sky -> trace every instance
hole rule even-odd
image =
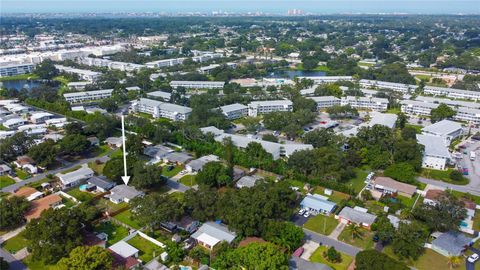
[[[480,0],[296,0],[188,0],[62,0],[0,0],[0,15],[7,13],[84,13],[90,12],[99,13],[132,12],[174,13],[224,11],[229,12],[258,12],[284,14],[290,9],[300,9],[310,13],[319,14],[364,13],[398,13],[421,14],[480,14]]]

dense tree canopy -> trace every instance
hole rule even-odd
[[[113,260],[113,258],[110,252],[103,248],[98,246],[80,246],[75,248],[70,252],[68,256],[61,259],[57,264],[58,268],[62,270],[96,270],[111,269]]]
[[[393,270],[408,270],[409,268],[402,262],[397,261],[393,259],[387,255],[376,250],[367,250],[361,251],[356,255],[355,260],[355,269],[360,270],[382,270],[386,269]]]
[[[213,268],[221,270],[222,269],[249,269],[266,270],[273,269],[284,270],[288,269],[288,256],[281,251],[275,246],[269,243],[252,243],[246,246],[227,251],[216,258],[212,265]]]
[[[28,211],[31,206],[31,203],[23,197],[12,196],[12,197],[0,200],[0,229],[2,230],[11,229],[21,225],[24,221],[24,214]]]

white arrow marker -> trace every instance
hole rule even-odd
[[[121,177],[125,184],[126,185],[128,184],[130,177],[127,173],[127,163],[126,158],[127,154],[126,149],[126,144],[124,122],[124,115],[121,115],[122,134],[122,138],[123,142],[122,141],[123,153],[124,171],[124,176]]]

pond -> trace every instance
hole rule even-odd
[[[0,82],[0,87],[4,87],[8,89],[14,89],[19,90],[23,88],[30,90],[33,88],[40,86],[41,82],[36,80],[8,80],[10,81],[6,81]]]
[[[307,76],[326,76],[326,72],[320,71],[310,71],[292,70],[276,70],[268,75],[267,77],[270,78],[288,78],[293,79],[294,77]]]

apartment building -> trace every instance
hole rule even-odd
[[[226,105],[219,108],[226,118],[230,120],[236,119],[244,117],[248,115],[248,107],[242,104],[236,103],[234,104]]]
[[[183,61],[187,58],[183,57],[181,58],[176,58],[159,60],[145,63],[146,66],[150,68],[158,68],[169,67],[179,65],[183,63]]]
[[[173,89],[175,89],[179,87],[183,87],[189,89],[223,89],[225,82],[221,81],[172,81],[171,80],[170,85]]]
[[[424,154],[422,162],[422,167],[426,168],[430,168],[440,170],[445,170],[447,162],[451,159],[450,153],[449,152],[447,146],[445,146],[444,141],[440,136],[429,135],[423,134],[417,134],[417,142],[424,146]]]
[[[99,100],[111,97],[113,92],[113,89],[106,89],[104,90],[100,90],[81,92],[69,93],[63,94],[64,97],[66,101],[72,104],[85,103]]]
[[[420,101],[412,100],[402,100],[401,102],[400,100],[401,107],[401,111],[406,114],[415,115],[420,115],[425,116],[430,115],[432,109],[438,108],[439,104]]]
[[[348,96],[346,97],[342,97],[341,102],[341,106],[349,105],[354,108],[364,110],[385,111],[388,109],[388,99],[384,98],[364,97],[360,97]]]
[[[321,96],[317,97],[311,97],[310,99],[314,100],[317,104],[317,109],[320,110],[324,109],[337,105],[341,105],[341,99],[333,96]]]
[[[359,81],[359,83],[362,87],[369,88],[388,89],[399,92],[405,93],[409,93],[410,91],[414,91],[417,87],[416,85],[404,84],[400,83],[384,82],[386,81],[369,80],[363,79]]]
[[[474,123],[479,124],[480,122],[480,109],[476,109],[461,107],[456,110],[456,114],[453,118],[458,121],[461,121]]]
[[[424,94],[432,95],[437,96],[445,96],[450,98],[459,99],[463,99],[476,100],[474,101],[480,100],[480,92],[457,89],[442,87],[429,86],[425,86],[424,89]]]
[[[87,70],[80,69],[59,65],[55,65],[55,68],[62,72],[68,73],[70,74],[74,74],[78,75],[80,79],[92,82],[96,81],[102,74],[103,73]]]
[[[24,63],[16,62],[2,62],[4,63],[0,63],[0,77],[14,76],[18,75],[27,74],[32,72],[34,68],[34,64],[30,63],[22,62]]]
[[[131,72],[131,71],[135,71],[139,70],[143,68],[147,68],[147,66],[145,65],[131,63],[115,61],[105,59],[97,58],[84,57],[82,58],[78,58],[78,62],[85,65],[101,67],[106,67],[110,69],[112,69]]]
[[[160,118],[160,117],[169,119],[173,121],[183,121],[187,119],[191,113],[192,109],[188,107],[178,105],[145,98],[140,98],[140,99],[132,103],[132,111],[137,112],[146,113],[151,115],[155,118]]]
[[[354,80],[352,76],[300,76],[302,77],[298,77],[298,79],[308,79],[314,81],[315,84],[336,83],[334,82],[343,81],[352,81]]]
[[[293,105],[292,101],[288,100],[271,100],[269,101],[255,101],[248,104],[248,115],[251,116],[255,117],[262,114],[267,114],[272,112],[283,111],[292,111],[293,109]]]

